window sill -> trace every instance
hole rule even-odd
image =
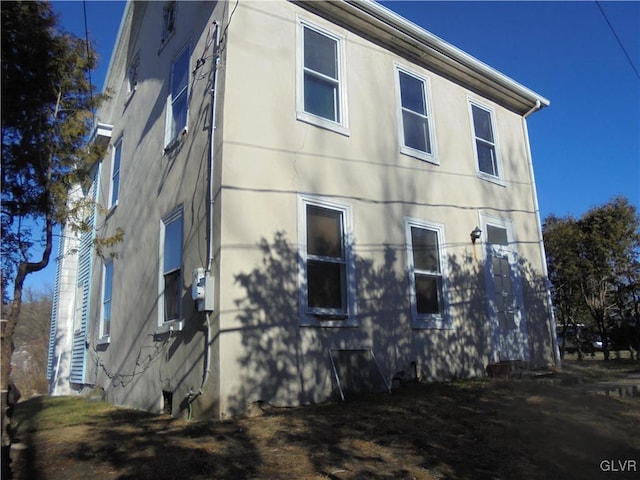
[[[110,206],[108,211],[106,213],[105,217],[108,218],[114,213],[117,208],[118,204],[118,201],[117,201],[112,205]]]
[[[478,178],[495,184],[504,187],[506,187],[506,182],[502,179],[498,177],[482,172],[478,171],[477,174]]]
[[[159,56],[173,36],[174,35],[174,31],[172,31],[168,33],[167,37],[161,40],[161,44],[157,52],[157,53]]]
[[[440,163],[437,159],[434,154],[431,154],[405,146],[400,146],[400,153],[435,165],[440,165]]]
[[[312,313],[311,315],[317,319],[320,320],[348,320],[349,316],[346,314],[338,314],[318,313]]]
[[[96,341],[96,345],[101,346],[110,344],[110,335],[107,335],[100,338]]]
[[[430,318],[432,319],[424,318],[414,318],[412,322],[412,329],[417,330],[454,330],[453,322],[450,320],[439,318]]]
[[[183,329],[183,321],[173,320],[175,321],[169,321],[157,326],[155,333],[157,335],[161,335],[169,333],[178,332]]]
[[[171,152],[176,149],[188,134],[188,128],[185,126],[177,136],[167,143],[163,150],[163,154],[165,155]]]
[[[308,313],[303,315],[299,324],[302,327],[320,327],[343,328],[353,328],[359,326],[356,317],[352,315],[344,314],[314,313]]]
[[[306,123],[349,137],[350,135],[350,130],[343,125],[326,119],[321,117],[316,116],[303,111],[298,111],[296,114],[296,119],[305,123]]]

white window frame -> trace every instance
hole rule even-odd
[[[115,144],[112,151],[111,166],[111,171],[108,203],[110,211],[118,205],[120,190],[120,185],[122,160],[123,140],[121,137]],[[118,165],[116,170],[116,158],[119,153]],[[116,176],[118,180],[117,187],[115,184],[115,180]]]
[[[99,333],[98,344],[106,344],[110,342],[111,321],[113,309],[113,281],[114,265],[112,259],[108,259],[103,265],[102,276],[102,286],[101,297],[102,301],[101,305],[99,325]],[[106,297],[107,289],[107,272],[109,268],[111,270],[110,283],[109,288],[110,294],[109,298]],[[108,320],[110,328],[106,329],[105,306],[108,302],[109,306],[109,312],[110,312]]]
[[[500,185],[505,186],[503,178],[503,169],[499,147],[498,131],[496,127],[496,112],[492,107],[468,97],[468,108],[471,130],[473,150],[477,173],[478,177]],[[493,144],[476,136],[475,122],[473,116],[473,110],[474,106],[489,113],[493,138]],[[480,170],[480,165],[477,146],[477,140],[492,146],[495,153],[495,167],[497,171],[497,176]]]
[[[398,107],[398,137],[400,140],[400,153],[408,155],[437,165],[441,165],[437,155],[437,150],[435,130],[435,123],[433,117],[433,109],[431,103],[431,92],[430,81],[428,77],[417,73],[396,63],[395,68],[396,102]],[[422,83],[425,103],[426,115],[420,115],[426,119],[429,133],[429,142],[431,149],[430,153],[407,146],[405,142],[402,97],[400,78],[400,73],[410,76]],[[410,110],[414,114],[419,115],[418,113]]]
[[[165,152],[171,149],[172,145],[188,132],[189,110],[189,101],[190,87],[189,82],[191,75],[191,49],[189,44],[186,44],[175,57],[171,63],[171,68],[169,86],[169,90],[167,94],[167,101],[165,125]],[[175,66],[182,57],[186,54],[188,62],[187,65],[187,79],[185,87],[181,89],[175,99],[172,94],[174,78],[174,72]],[[186,95],[186,101],[185,124],[174,135],[174,123],[173,119],[174,105],[178,99],[182,97],[182,95]]]
[[[419,329],[453,329],[453,324],[449,310],[450,306],[448,277],[447,273],[444,225],[412,218],[405,217],[405,233],[410,305],[411,310],[412,328]],[[438,272],[422,271],[416,271],[414,265],[412,240],[411,231],[412,227],[436,232],[438,243],[439,262],[441,281],[440,300],[440,312],[437,314],[419,314],[417,310],[417,298],[415,284],[415,274],[425,274],[434,275]]]
[[[346,136],[350,136],[348,117],[346,93],[347,95],[346,83],[345,52],[344,54],[345,37],[330,31],[301,17],[297,17],[297,31],[296,54],[297,59],[296,78],[296,119]],[[305,86],[304,77],[305,72],[304,57],[304,33],[305,27],[336,42],[338,76],[337,83],[338,100],[336,106],[338,110],[338,122],[305,111],[304,104],[304,90]]]
[[[353,327],[358,325],[356,307],[356,297],[355,258],[353,244],[353,234],[352,209],[351,205],[338,203],[323,197],[308,195],[298,195],[298,236],[299,266],[298,273],[300,320],[300,326],[331,327]],[[309,308],[308,302],[307,263],[308,257],[307,250],[307,206],[313,206],[329,210],[340,212],[342,216],[342,235],[345,271],[344,291],[345,311],[337,311],[329,309],[315,308]]]
[[[157,327],[156,333],[164,333],[172,331],[179,331],[183,329],[182,306],[182,296],[181,294],[178,303],[178,317],[175,319],[165,320],[165,275],[175,270],[164,272],[166,232],[166,226],[175,221],[180,220],[181,224],[180,235],[180,273],[178,283],[180,289],[183,290],[182,286],[184,281],[184,221],[183,208],[180,207],[161,219],[160,224],[159,246],[158,279],[158,299],[157,308],[158,312]]]

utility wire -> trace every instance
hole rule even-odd
[[[95,109],[93,105],[93,89],[91,73],[91,68],[89,67],[90,59],[90,47],[88,33],[87,11],[86,6],[86,0],[83,0],[84,25],[85,29],[86,54],[87,56],[87,70],[89,82],[89,92],[91,103],[91,109],[92,121],[95,126]]]
[[[634,64],[631,58],[620,39],[617,33],[598,0],[594,3],[596,3],[600,11],[613,34],[626,57],[628,61],[635,73],[639,80],[640,78],[640,74],[638,70]]]
[[[224,29],[220,38],[220,43],[225,43],[226,41],[226,34],[228,29],[230,25],[234,14],[237,8],[239,1],[240,0],[236,0],[234,7],[229,17],[227,24]]]

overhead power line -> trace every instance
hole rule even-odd
[[[639,80],[640,78],[640,74],[630,56],[619,37],[615,29],[610,21],[607,16],[599,1],[597,0],[595,1],[601,13],[613,34],[626,57],[631,67],[635,73]]]
[[[87,69],[89,84],[89,93],[91,101],[92,106],[91,111],[93,123],[95,124],[95,110],[93,107],[93,89],[90,64],[91,60],[90,55],[90,47],[88,30],[87,13],[86,0],[83,0],[84,25],[85,33],[86,50],[87,60]]]

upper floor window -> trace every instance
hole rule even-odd
[[[165,43],[168,39],[175,31],[176,13],[176,0],[166,2],[163,11],[163,27],[161,39],[161,43]]]
[[[446,313],[445,280],[443,264],[444,250],[442,245],[444,226],[408,220],[406,224],[410,293],[413,324],[414,328],[449,328]]]
[[[137,87],[138,79],[139,57],[140,56],[136,55],[129,65],[127,73],[127,91],[129,95],[133,94]]]
[[[342,38],[305,23],[300,23],[300,29],[301,35],[300,42],[297,108],[298,112],[298,119],[348,135],[346,117],[344,95],[344,73],[342,63]]]
[[[470,106],[474,132],[475,153],[479,172],[486,175],[497,178],[501,177],[494,126],[493,113],[490,109],[471,102]]]
[[[120,167],[122,151],[122,138],[115,146],[113,151],[112,162],[112,168],[109,205],[109,209],[117,205],[119,196],[120,171]]]
[[[433,134],[430,127],[430,119],[428,99],[428,85],[427,80],[402,69],[398,68],[398,87],[400,99],[400,118],[401,124],[402,152],[425,160],[434,161],[434,148],[432,140]]]
[[[301,232],[303,240],[301,274],[301,301],[304,324],[328,326],[349,325],[350,317],[354,312],[354,287],[353,262],[349,240],[350,208],[316,199],[303,198],[301,204],[303,228]]]
[[[112,295],[113,273],[113,261],[109,260],[103,267],[103,283],[102,306],[99,333],[100,338],[103,339],[110,335],[110,328],[112,305]]]
[[[177,139],[179,135],[186,131],[188,116],[188,90],[189,68],[190,54],[189,49],[187,46],[172,64],[171,77],[171,85],[168,100],[166,138],[165,144],[168,144]]]
[[[180,320],[181,316],[182,290],[182,251],[183,230],[182,211],[178,210],[161,221],[160,251],[160,289],[159,296],[160,324]]]

